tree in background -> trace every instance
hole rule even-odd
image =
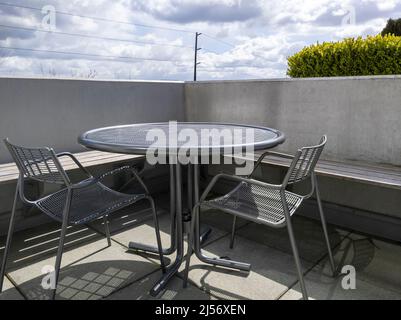
[[[361,37],[355,38],[349,38],[336,42],[328,42],[307,46],[297,53],[288,58],[288,67],[287,74],[291,77],[295,78],[316,77],[358,76],[379,75],[388,75],[401,74],[401,37],[393,35]]]
[[[383,30],[381,34],[383,36],[390,34],[392,34],[396,36],[401,36],[401,18],[395,20],[393,19],[389,19],[386,26]]]

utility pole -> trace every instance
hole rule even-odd
[[[201,34],[202,36],[202,33],[200,33],[196,32],[195,39],[195,50],[194,67],[194,81],[197,81],[197,67],[200,63],[198,61],[198,53],[201,49],[202,48],[198,48],[198,39]]]

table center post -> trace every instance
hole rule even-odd
[[[148,140],[148,135],[153,129],[153,134],[157,132],[171,139],[176,139],[178,130],[190,129],[198,134],[219,130],[231,131],[232,135],[239,130],[245,131],[249,129],[256,131],[254,135],[255,139],[251,143],[239,142],[235,146],[240,145],[244,148],[252,145],[255,150],[269,149],[285,142],[285,136],[280,132],[271,128],[243,125],[219,123],[170,123],[137,124],[95,129],[82,134],[78,139],[81,144],[91,149],[116,153],[137,154],[148,155],[148,150],[153,151],[153,142]],[[182,193],[183,189],[183,164],[178,161],[178,150],[180,146],[176,140],[169,140],[167,144],[159,147],[163,150],[168,150],[174,161],[169,163],[170,167],[170,184],[171,198],[170,210],[172,215],[171,248],[164,250],[165,254],[176,252],[176,257],[173,263],[151,291],[154,296],[160,293],[166,286],[169,280],[178,272],[184,258],[184,229]],[[249,271],[251,265],[219,258],[211,258],[202,253],[201,244],[207,237],[211,229],[204,233],[200,230],[199,215],[195,214],[196,224],[194,242],[195,253],[201,261],[207,264],[240,270]],[[188,177],[186,194],[188,194],[187,206],[189,210],[185,220],[190,221],[192,207],[199,201],[200,191],[200,163],[199,159],[184,168],[188,169]],[[130,248],[155,254],[156,249],[148,245],[131,243]],[[202,143],[192,147],[200,150],[210,149],[210,142]],[[232,142],[228,144],[224,141],[220,141],[220,150],[225,147],[233,147]]]

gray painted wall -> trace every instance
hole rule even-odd
[[[0,78],[0,138],[9,137],[14,143],[30,146],[51,146],[58,150],[73,152],[83,150],[77,143],[77,137],[86,130],[106,126],[144,122],[152,122],[174,120],[184,120],[184,84],[177,82],[156,82],[110,81],[75,80]],[[11,158],[1,142],[0,147],[0,163],[9,162]]]
[[[287,137],[286,143],[280,148],[285,151],[293,152],[300,146],[317,142],[321,135],[328,134],[329,142],[324,153],[324,158],[344,160],[365,160],[373,162],[401,165],[401,76],[389,77],[367,77],[293,80],[289,79],[258,81],[227,81],[187,83],[185,91],[186,97],[186,116],[188,121],[218,121],[254,124],[269,126],[283,131]]]

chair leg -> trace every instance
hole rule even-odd
[[[55,287],[53,291],[52,299],[55,300],[58,283],[61,264],[63,252],[65,237],[66,236],[69,219],[71,201],[72,197],[72,190],[69,190],[68,192],[64,210],[63,213],[63,220],[60,237],[57,255],[56,257],[55,268],[55,275],[54,279],[55,283]]]
[[[196,219],[198,219],[199,210],[197,210],[198,208],[198,204],[194,209],[192,213],[192,218],[189,237],[188,238],[188,248],[187,252],[185,268],[184,272],[183,287],[186,288],[187,286],[189,274],[190,263],[191,257],[193,253],[194,239],[195,235]]]
[[[304,300],[308,300],[308,296],[304,280],[303,274],[302,267],[297,246],[293,231],[291,222],[289,220],[287,223],[287,227],[289,235],[291,246],[293,253],[294,258],[300,284],[301,290],[303,297]]]
[[[326,221],[320,196],[320,194],[318,186],[316,177],[314,177],[315,181],[315,188],[316,197],[318,205],[320,217],[324,234],[329,257],[330,265],[331,265],[332,275],[335,276],[335,270],[336,272],[334,260],[331,247],[329,238],[328,233]]]
[[[106,214],[103,218],[104,228],[105,226],[105,232],[107,239],[108,247],[112,246],[111,245],[111,238],[109,224],[108,217]]]
[[[231,236],[230,243],[230,249],[233,249],[234,247],[235,236],[236,230],[237,217],[235,216],[234,215],[232,226]]]
[[[14,232],[15,221],[16,209],[17,204],[19,195],[19,181],[16,188],[16,190],[13,205],[11,215],[8,232],[4,254],[1,268],[0,283],[0,293],[2,292],[3,288],[4,278],[6,270],[8,256],[11,244],[13,232]]]
[[[163,273],[167,272],[166,271],[166,267],[164,262],[164,258],[162,245],[160,233],[159,223],[156,209],[155,204],[153,198],[149,197],[148,196],[148,201],[149,201],[152,208],[153,216],[155,227],[156,236],[158,249],[159,253],[160,262]]]
[[[289,237],[295,263],[298,275],[301,290],[303,297],[304,300],[308,300],[308,296],[304,280],[301,262],[293,230],[290,213],[286,202],[286,198],[284,193],[281,194],[281,195],[283,206]]]

